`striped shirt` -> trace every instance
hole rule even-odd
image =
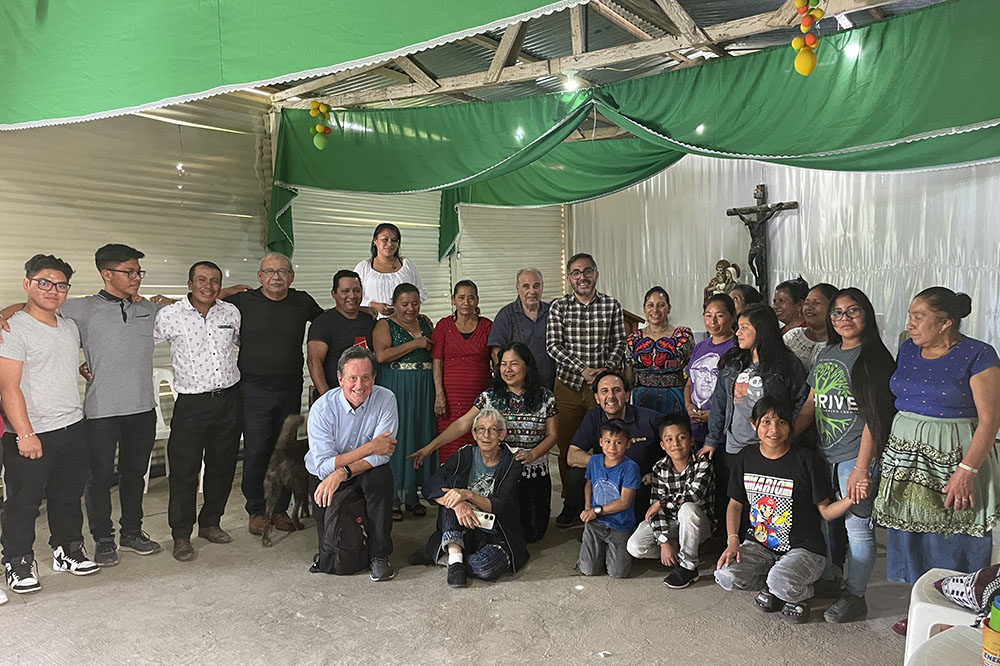
[[[624,358],[626,339],[622,306],[617,300],[598,291],[590,304],[584,305],[572,294],[566,295],[552,303],[546,332],[547,351],[556,363],[556,378],[575,391],[583,386],[582,370],[589,368],[619,369]]]

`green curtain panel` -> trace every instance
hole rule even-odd
[[[154,0],[131,2],[112,0],[83,0],[72,2],[49,0],[3,0],[0,18],[0,130],[103,117],[193,99],[253,85],[327,73],[403,55],[578,4],[587,0],[501,0],[458,2],[450,0],[335,0],[328,2],[297,0]]]
[[[794,51],[783,47],[566,95],[547,95],[496,103],[481,103],[403,110],[335,112],[331,123],[371,129],[363,132],[335,128],[325,152],[311,147],[307,123],[295,112],[283,113],[275,188],[301,186],[380,192],[443,190],[440,249],[443,255],[451,250],[457,230],[456,204],[462,202],[504,206],[531,206],[573,202],[609,193],[643,180],[688,153],[727,158],[750,158],[800,167],[857,171],[918,169],[977,162],[1000,157],[1000,87],[987,85],[983,77],[998,61],[988,32],[969,30],[974,25],[1000,25],[1000,3],[995,0],[954,0],[861,28],[823,36],[818,52],[819,66],[809,78],[793,73]],[[594,108],[637,137],[627,140],[563,143],[554,139],[568,134]],[[285,216],[274,236],[291,240],[291,219]],[[280,153],[295,149],[294,158],[285,159]],[[527,146],[509,140],[521,135]]]

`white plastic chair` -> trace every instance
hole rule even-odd
[[[160,394],[162,383],[167,383],[175,402],[178,396],[173,384],[174,377],[172,370],[167,368],[153,368],[154,409],[156,416],[156,440],[169,439],[170,429],[163,417]],[[150,459],[145,477],[145,492],[148,492],[151,471],[152,455]],[[205,468],[202,462],[198,486],[199,492],[203,492],[203,484]],[[170,475],[169,464],[169,456],[164,456],[166,477]]]
[[[933,585],[935,581],[961,572],[944,569],[932,569],[918,579],[911,591],[906,635],[904,664],[909,664],[914,653],[921,645],[944,629],[953,626],[971,625],[975,620],[976,614],[955,604],[942,595]]]

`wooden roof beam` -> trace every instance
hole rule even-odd
[[[435,78],[411,57],[406,56],[394,59],[394,63],[413,80],[413,82],[419,85],[429,92],[436,90],[440,85]]]
[[[786,4],[774,12],[763,13],[703,28],[711,42],[717,43],[749,36],[791,26],[799,16],[793,12],[789,17],[786,7],[790,4],[794,8],[794,0],[786,0]],[[889,4],[893,0],[827,0],[818,6],[824,10],[826,16],[831,17],[846,12],[862,11]]]
[[[366,73],[384,66],[385,62],[380,62],[323,76],[275,93],[270,98],[272,105],[296,96],[300,97],[316,90],[336,84],[358,75]]]
[[[585,5],[577,5],[570,8],[569,14],[572,49],[572,54],[577,55],[582,54],[588,50],[587,41],[587,17]]]
[[[500,43],[484,34],[470,36],[463,41],[477,45],[495,52],[499,47]],[[542,58],[537,57],[521,49],[517,55],[518,60],[529,63],[534,62],[540,62]]]
[[[486,81],[491,84],[499,80],[502,70],[515,64],[526,34],[527,22],[515,22],[506,28],[486,74]]]
[[[591,0],[590,7],[613,23],[627,32],[634,37],[640,40],[647,41],[652,40],[653,36],[634,23],[625,15],[617,11],[603,0]]]

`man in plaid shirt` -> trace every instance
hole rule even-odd
[[[685,414],[672,414],[664,417],[659,424],[661,446],[668,456],[654,464],[652,475],[652,503],[644,518],[626,544],[629,552],[634,558],[659,559],[663,565],[672,568],[663,581],[667,586],[676,589],[683,589],[698,580],[698,551],[700,544],[711,536],[714,498],[714,472],[710,461],[705,457],[697,458],[693,455],[690,424]]]
[[[572,292],[553,302],[550,309],[546,333],[546,348],[555,363],[556,375],[554,394],[559,412],[558,437],[560,478],[565,479],[568,467],[567,457],[570,441],[587,411],[597,406],[590,385],[602,371],[619,368],[624,357],[626,339],[622,306],[616,299],[597,291],[598,272],[596,263],[591,255],[579,252],[567,262],[567,277]],[[566,527],[576,522],[580,509],[565,502],[567,498],[565,483],[563,486],[564,507],[555,524]]]

